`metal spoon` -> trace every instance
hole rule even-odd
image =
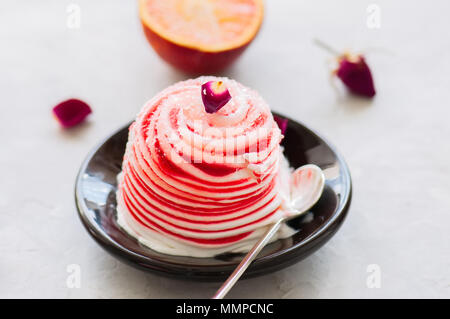
[[[290,208],[292,211],[272,224],[265,234],[253,247],[221,287],[216,292],[212,299],[223,299],[263,248],[280,228],[282,223],[299,216],[309,210],[319,199],[323,191],[325,183],[325,177],[321,169],[317,165],[309,164],[296,169],[292,176]]]

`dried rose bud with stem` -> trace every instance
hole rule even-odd
[[[314,43],[323,49],[332,54],[337,58],[338,68],[333,71],[333,75],[336,75],[350,91],[354,94],[371,98],[376,94],[374,83],[371,71],[365,60],[364,56],[361,54],[356,54],[348,52],[341,53],[336,50],[325,43],[317,39],[314,39]]]

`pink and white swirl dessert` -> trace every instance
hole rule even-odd
[[[169,254],[202,257],[212,256],[226,251],[241,252],[248,250],[266,230],[267,226],[279,218],[289,193],[290,170],[280,147],[282,136],[268,106],[258,93],[245,87],[238,82],[225,78],[201,77],[175,84],[159,93],[144,106],[129,130],[129,138],[124,157],[117,195],[118,203],[118,223],[130,234],[152,249]],[[216,113],[207,113],[202,98],[202,84],[210,81],[221,81],[228,89],[231,99]],[[287,226],[277,235],[286,236]]]

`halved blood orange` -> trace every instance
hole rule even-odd
[[[147,39],[159,55],[165,60],[176,67],[190,73],[212,73],[223,69],[235,60],[255,37],[261,25],[263,18],[263,0],[139,0],[139,13]]]

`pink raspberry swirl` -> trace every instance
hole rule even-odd
[[[227,247],[251,237],[254,232],[273,222],[278,216],[282,199],[278,190],[280,181],[278,177],[282,155],[280,145],[282,136],[268,106],[258,93],[245,87],[238,82],[225,78],[202,77],[175,84],[159,93],[145,105],[129,129],[129,138],[124,157],[117,196],[120,212],[129,229],[140,237],[149,238],[155,233],[187,246],[201,247],[202,249]],[[208,114],[205,110],[201,96],[201,86],[205,81],[223,81],[229,90],[232,98],[224,107],[214,114]]]

